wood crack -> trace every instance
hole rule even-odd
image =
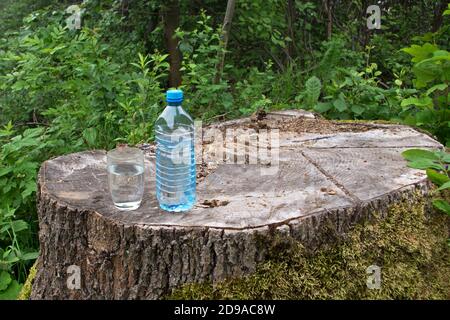
[[[351,198],[352,202],[353,202],[358,205],[362,202],[358,197],[348,190],[331,175],[324,169],[315,161],[310,157],[305,154],[303,150],[299,151],[301,152],[302,156],[306,159],[315,167],[329,180],[334,184],[350,198]]]

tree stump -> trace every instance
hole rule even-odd
[[[203,159],[198,166],[197,205],[188,213],[168,213],[159,209],[155,194],[155,169],[154,146],[142,146],[146,149],[145,194],[141,207],[137,211],[125,212],[115,209],[108,193],[105,151],[89,151],[66,155],[43,162],[38,179],[38,199],[40,251],[37,274],[33,286],[32,299],[157,299],[169,293],[172,289],[189,282],[218,281],[251,273],[267,256],[268,248],[277,236],[293,238],[312,248],[327,240],[330,227],[338,234],[344,234],[354,224],[370,217],[374,213],[387,212],[388,206],[397,201],[407,201],[417,193],[427,194],[430,186],[423,171],[408,168],[400,153],[409,148],[439,149],[443,146],[427,135],[406,126],[389,124],[337,122],[323,120],[311,113],[296,110],[257,114],[251,117],[212,125],[200,135],[203,148],[197,156]],[[268,154],[278,151],[278,159],[262,156],[255,160],[255,152],[260,155],[248,140],[237,142],[227,130],[247,131],[249,140],[257,133],[257,142],[278,135],[279,139],[268,144]],[[79,270],[80,288],[68,285],[74,275],[73,270]],[[226,154],[223,158],[214,151],[225,145]],[[215,152],[215,157],[207,157]]]

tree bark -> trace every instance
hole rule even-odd
[[[122,16],[127,17],[129,16],[129,10],[130,2],[133,0],[122,0],[121,3],[121,12]]]
[[[358,33],[359,43],[361,47],[362,50],[365,50],[365,48],[368,42],[370,35],[370,31],[367,27],[367,15],[366,10],[369,4],[368,0],[363,0],[361,3],[361,19],[362,23],[361,24],[359,29],[358,27]]]
[[[168,83],[169,81],[169,87],[178,87],[181,83],[181,68],[182,58],[181,53],[178,47],[179,39],[175,35],[175,30],[179,27],[180,21],[180,8],[178,0],[169,0],[163,9],[164,31],[164,36],[166,48],[168,52],[169,56],[169,62],[170,66]]]
[[[434,13],[434,17],[432,25],[432,30],[430,31],[434,32],[438,31],[441,28],[443,20],[443,13],[444,11],[447,7],[449,1],[447,0],[440,0],[435,6]]]
[[[223,72],[225,60],[225,51],[227,48],[228,43],[231,29],[231,25],[234,14],[236,0],[227,0],[227,6],[225,16],[223,22],[222,31],[221,50],[218,55],[218,62],[216,68],[216,74],[213,82],[216,84],[220,82]]]
[[[291,61],[295,55],[296,45],[295,33],[294,31],[296,18],[296,14],[295,1],[293,0],[289,0],[287,1],[286,12],[287,31],[287,35],[291,40],[292,41],[288,42],[287,51],[287,61]]]
[[[333,7],[332,9],[333,4],[332,0],[324,0],[324,4],[325,10],[327,17],[327,39],[330,40],[332,35],[332,30],[333,22],[332,13]]]

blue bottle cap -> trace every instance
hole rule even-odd
[[[171,89],[166,91],[166,99],[167,103],[181,103],[183,100],[183,91],[178,89]]]

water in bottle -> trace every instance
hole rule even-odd
[[[156,193],[159,204],[163,210],[175,212],[186,211],[192,208],[196,200],[196,174],[194,144],[194,122],[187,112],[182,108],[183,94],[182,90],[168,90],[166,94],[167,106],[156,121],[155,126],[155,134],[157,146],[156,153]]]

